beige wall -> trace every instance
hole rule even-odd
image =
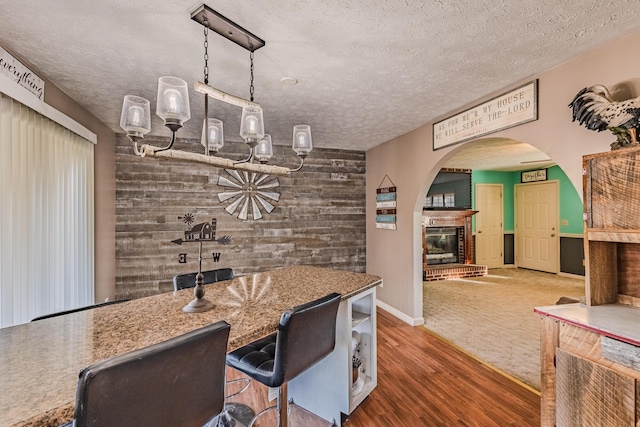
[[[377,294],[382,306],[410,323],[422,324],[422,290],[420,218],[423,200],[437,172],[456,149],[460,148],[463,144],[432,151],[432,121],[418,129],[367,151],[367,273],[383,276],[384,285]],[[568,105],[579,90],[587,86],[602,84],[608,87],[617,100],[640,96],[640,58],[634,54],[640,44],[640,33],[636,33],[539,75],[505,85],[504,89],[477,100],[470,100],[469,104],[435,119],[440,120],[534,79],[539,78],[538,120],[494,134],[490,137],[505,137],[528,143],[546,153],[563,169],[580,194],[582,194],[581,157],[586,154],[610,150],[608,145],[616,139],[608,132],[599,133],[588,130],[571,121],[572,116]],[[397,231],[375,229],[375,190],[386,173],[397,186]]]
[[[111,299],[115,298],[115,272],[116,268],[115,249],[115,133],[46,78],[45,74],[30,63],[18,53],[9,49],[0,40],[0,45],[45,81],[45,102],[81,124],[97,135],[97,143],[94,150],[95,206],[95,298],[96,302],[104,301],[107,297]]]

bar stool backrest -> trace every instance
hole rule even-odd
[[[232,268],[223,268],[212,270],[202,272],[204,277],[203,284],[214,283],[220,281],[234,279],[234,274]],[[195,287],[197,272],[195,273],[190,273],[174,276],[173,280],[174,288],[174,292],[183,289]]]
[[[110,358],[92,365],[81,371],[77,388],[75,415],[75,426],[113,427],[166,426],[201,427],[222,411],[224,402],[225,366],[225,356],[230,327],[228,323],[221,321],[154,345]]]
[[[282,314],[277,336],[274,360],[274,383],[282,384],[294,378],[321,360],[333,351],[335,346],[337,310],[341,300],[341,294],[333,293],[321,298],[286,311]]]

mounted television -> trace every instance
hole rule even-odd
[[[463,210],[472,208],[472,199],[471,195],[472,189],[471,176],[472,178],[471,170],[461,169],[442,169],[437,175],[428,192],[423,205],[423,210]]]

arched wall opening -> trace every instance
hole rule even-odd
[[[617,40],[605,46],[552,69],[511,84],[480,99],[471,100],[457,110],[443,115],[415,130],[370,149],[366,154],[366,169],[367,173],[366,196],[367,272],[381,276],[385,286],[379,289],[377,295],[380,307],[411,324],[422,324],[422,281],[420,256],[422,200],[437,173],[454,151],[462,145],[433,150],[433,124],[481,103],[512,89],[538,78],[537,120],[491,134],[492,138],[507,138],[525,142],[541,151],[556,162],[581,196],[582,192],[582,156],[610,150],[609,144],[614,140],[611,134],[590,131],[573,122],[569,103],[581,89],[596,84],[606,85],[612,92],[623,85],[629,88],[628,96],[635,97],[640,95],[636,77],[640,68],[640,57],[628,55],[640,42],[640,32]],[[375,189],[386,174],[397,186],[397,230],[376,230],[375,217]]]
[[[426,280],[436,280],[444,275],[452,278],[459,274],[477,275],[482,272],[475,267],[457,268],[455,264],[474,263],[492,268],[519,267],[559,274],[584,276],[582,204],[578,191],[562,169],[538,149],[524,142],[503,138],[482,138],[459,146],[445,157],[443,166],[447,172],[438,175],[427,191],[428,199],[423,212],[424,221],[428,222],[434,217],[440,217],[437,227],[422,228],[424,265]],[[549,189],[557,195],[549,200],[527,200],[527,207],[532,202],[536,203],[534,216],[523,209],[523,194],[546,194]],[[469,214],[474,211],[472,230],[461,229],[455,218]],[[531,247],[524,254],[525,242],[531,242],[531,237],[538,239],[540,249],[532,252],[541,259],[528,259]],[[522,225],[525,221],[516,221],[518,212],[527,223],[536,226],[525,230]],[[426,200],[420,191],[417,205]],[[445,227],[448,221],[452,221],[452,225]],[[515,198],[519,191],[521,198]]]

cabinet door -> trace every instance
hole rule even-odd
[[[613,370],[557,348],[556,355],[556,427],[591,427],[596,426],[607,427],[636,426],[636,380]]]

